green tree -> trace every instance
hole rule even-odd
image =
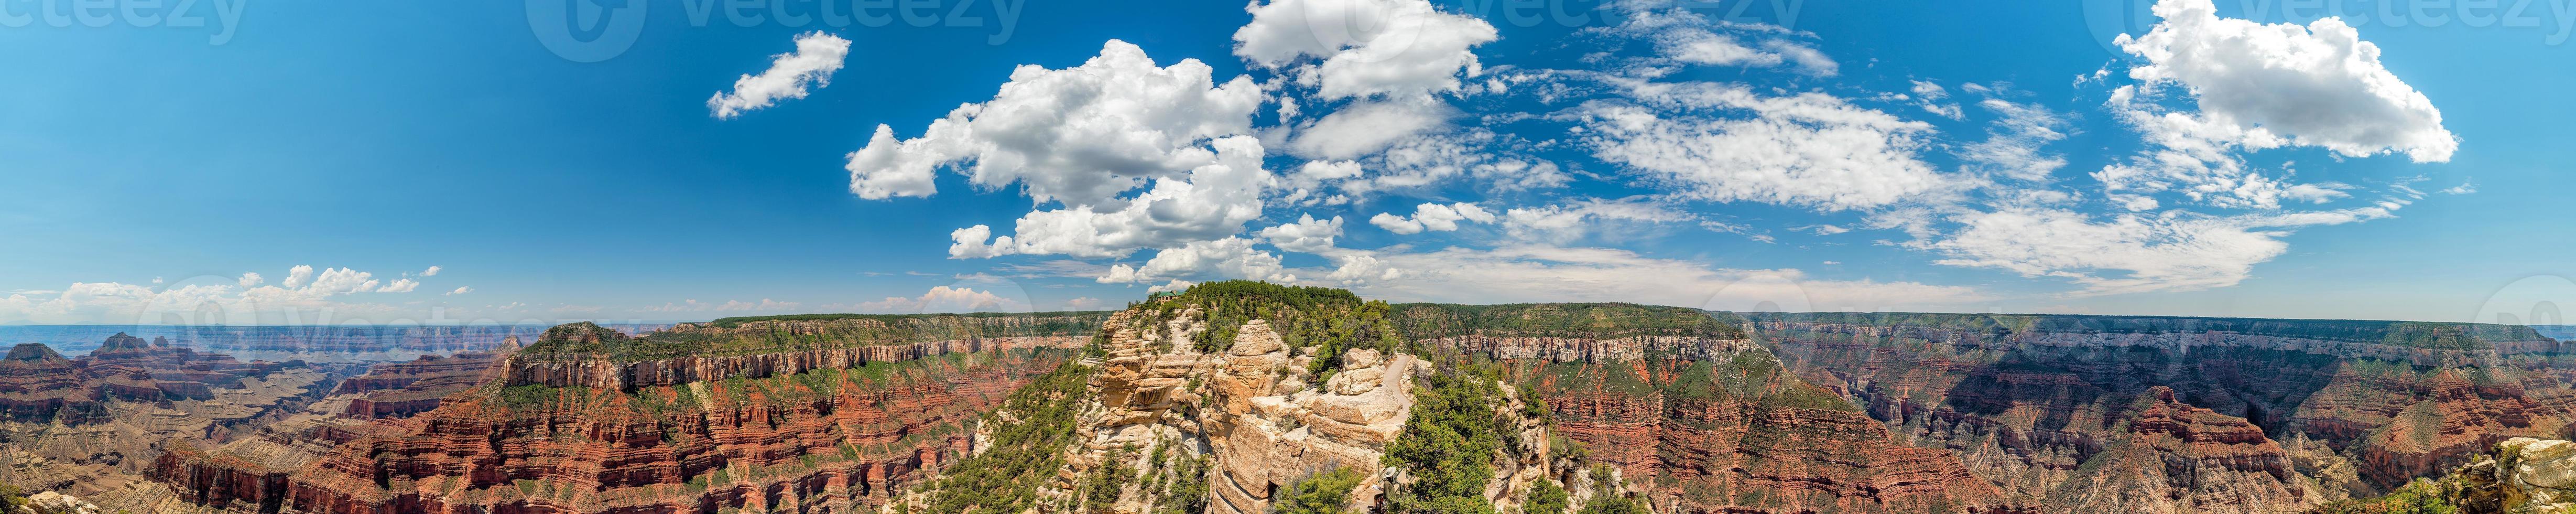
[[[1567,491],[1552,480],[1539,480],[1537,486],[1527,493],[1523,503],[1522,514],[1565,514],[1570,502],[1570,495]]]
[[[1492,407],[1502,400],[1498,385],[1469,373],[1439,373],[1425,379],[1415,391],[1416,404],[1401,437],[1389,444],[1383,461],[1386,465],[1402,467],[1417,480],[1389,498],[1393,513],[1493,514],[1493,506],[1482,497],[1483,488],[1496,474],[1492,463],[1508,432],[1505,421]]]
[[[1595,497],[1580,510],[1580,514],[1650,514],[1644,505],[1637,499],[1625,496],[1618,486],[1617,481],[1607,465],[1597,465],[1589,471],[1595,488]]]
[[[0,512],[11,513],[20,512],[29,501],[23,496],[23,491],[13,484],[0,483]]]
[[[1349,494],[1364,478],[1361,474],[1349,468],[1338,468],[1332,471],[1311,476],[1295,485],[1286,499],[1278,508],[1279,514],[1349,514],[1349,510],[1345,508]]]
[[[2378,498],[2345,500],[2328,504],[2312,510],[2311,514],[2459,514],[2464,511],[2442,493],[2442,488],[2437,482],[2427,479],[2419,479],[2407,485]]]

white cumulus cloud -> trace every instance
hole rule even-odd
[[[1484,223],[1492,223],[1496,218],[1494,214],[1472,203],[1461,202],[1450,204],[1425,203],[1417,206],[1412,215],[1398,215],[1391,213],[1381,213],[1371,218],[1371,224],[1397,234],[1409,235],[1429,231],[1455,231],[1461,221]]]
[[[60,290],[14,292],[0,297],[0,320],[57,323],[124,323],[331,324],[371,320],[400,313],[405,310],[378,302],[352,301],[353,295],[411,292],[418,284],[407,278],[387,284],[370,273],[347,268],[316,269],[306,264],[290,268],[287,280],[275,285],[263,285],[264,277],[255,271],[230,277],[200,277],[163,284],[144,285],[109,282],[74,283]]]
[[[1283,250],[1306,253],[1321,253],[1335,248],[1335,239],[1343,233],[1343,219],[1338,216],[1322,220],[1316,219],[1310,215],[1301,214],[1298,221],[1265,228],[1259,232],[1263,240]]]
[[[852,306],[830,305],[826,309],[839,310],[846,307],[854,307],[862,312],[907,314],[924,313],[947,313],[1018,310],[1024,307],[1024,302],[989,292],[965,287],[935,286],[916,297],[887,297],[882,300],[858,303]]]
[[[1289,273],[1276,254],[1254,248],[1254,240],[1236,237],[1222,239],[1193,242],[1180,247],[1161,250],[1141,266],[1113,265],[1106,274],[1096,279],[1100,283],[1148,283],[1156,281],[1190,278],[1241,278],[1293,284],[1297,279]]]
[[[1322,60],[1311,69],[1320,82],[1320,93],[1328,99],[1368,96],[1416,96],[1459,89],[1461,76],[1476,76],[1481,68],[1472,48],[1498,39],[1496,28],[1476,17],[1442,12],[1425,0],[1272,0],[1247,6],[1254,19],[1234,33],[1235,55],[1272,69],[1292,67],[1311,57]]]
[[[2457,139],[2443,127],[2441,114],[2427,97],[2401,80],[2380,62],[2380,49],[2339,18],[2323,18],[2306,25],[2257,23],[2249,20],[2217,17],[2211,0],[2160,0],[2152,9],[2163,20],[2144,35],[2124,35],[2115,40],[2122,50],[2144,62],[2127,70],[2147,90],[2170,85],[2184,87],[2197,104],[2197,113],[2176,113],[2199,118],[2200,123],[2170,130],[2192,129],[2194,137],[2255,148],[2270,148],[2284,143],[2324,147],[2343,155],[2356,157],[2401,152],[2416,162],[2446,162],[2457,148]]]
[[[848,155],[851,192],[868,199],[933,195],[932,174],[939,166],[960,165],[972,184],[996,189],[1019,184],[1037,203],[1060,202],[1069,206],[1100,206],[1152,179],[1173,176],[1217,161],[1217,155],[1202,143],[1214,138],[1249,133],[1251,115],[1263,101],[1259,88],[1246,76],[1215,85],[1209,65],[1187,58],[1167,67],[1157,67],[1141,48],[1123,41],[1109,40],[1097,56],[1076,67],[1056,71],[1033,65],[1020,66],[989,102],[963,105],[931,124],[920,138],[896,140],[890,127],[880,126],[865,147]]]
[[[820,88],[828,86],[831,75],[843,67],[851,41],[817,31],[798,35],[794,38],[795,51],[774,55],[770,68],[756,75],[746,74],[738,78],[731,93],[718,92],[706,102],[716,119],[735,118],[743,113],[767,107],[782,99],[801,99],[809,94],[808,87]]]
[[[1261,166],[1262,151],[1257,141],[1245,135],[1215,140],[1208,145],[1217,150],[1215,161],[1190,170],[1185,176],[1154,179],[1149,189],[1131,198],[1100,204],[1029,212],[1016,222],[1014,235],[993,236],[990,227],[981,224],[952,232],[950,255],[956,258],[973,258],[1015,254],[1060,254],[1090,258],[1123,256],[1142,248],[1161,248],[1231,236],[1242,231],[1246,223],[1262,215],[1262,187],[1272,179]]]

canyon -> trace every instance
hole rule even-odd
[[[677,327],[636,337],[585,322],[556,327],[522,348],[389,365],[345,383],[351,417],[381,417],[362,425],[316,424],[305,433],[329,432],[334,443],[288,459],[258,459],[259,448],[195,448],[164,453],[149,474],[167,484],[181,504],[251,511],[326,513],[462,512],[664,512],[733,509],[850,512],[881,502],[894,490],[966,451],[968,421],[1032,377],[1056,366],[1088,339],[1081,334],[1046,330],[1096,324],[1099,318],[914,316],[750,321]],[[489,363],[481,381],[446,394],[431,409],[408,415],[380,399],[421,397],[461,383],[458,372],[475,359]]]
[[[68,359],[44,344],[17,344],[0,363],[0,444],[0,482],[95,500],[112,500],[151,486],[143,479],[152,462],[176,441],[225,442],[249,436],[265,425],[326,395],[332,384],[356,368],[301,362],[239,361],[228,355],[196,352],[160,338],[148,341],[118,332],[81,357]]]
[[[2405,493],[2411,483],[2496,459],[2495,447],[2518,438],[2563,439],[2576,429],[2576,354],[2528,327],[2447,323],[2116,316],[1877,313],[1738,313],[1612,303],[1491,305],[1388,304],[1333,290],[1226,281],[1150,297],[1119,312],[934,315],[792,315],[682,323],[638,334],[590,323],[565,324],[490,346],[370,366],[239,360],[124,335],[74,359],[41,345],[21,345],[0,362],[0,402],[11,422],[12,466],[0,480],[132,512],[1061,512],[1167,514],[1464,509],[1477,512],[1835,513],[2304,512]]]
[[[2511,437],[2565,437],[2575,416],[2563,346],[2524,327],[2473,324],[2205,318],[1816,313],[1750,315],[1753,334],[1813,382],[1842,387],[1850,399],[1907,445],[1961,454],[1974,473],[2049,511],[2292,512],[2346,498],[2376,495],[2418,477],[2433,475]]]
[[[1807,383],[1789,370],[1730,318],[1689,309],[1615,304],[1546,304],[1506,306],[1413,305],[1401,311],[1411,333],[1434,345],[1504,362],[1518,384],[1552,410],[1559,434],[1586,447],[1591,460],[1618,467],[1628,478],[1649,484],[1649,503],[1658,512],[2032,512],[2029,504],[2004,500],[1998,487],[1971,474],[1959,457],[1944,451],[1896,444],[1886,429],[1838,396],[1839,391]]]
[[[494,350],[513,338],[532,339],[553,325],[495,324],[466,324],[462,325],[379,325],[251,326],[202,325],[0,325],[0,341],[44,341],[57,352],[72,356],[85,355],[111,334],[130,334],[135,338],[167,340],[168,345],[256,360],[349,363],[368,363],[407,360],[420,355],[447,355],[461,352]],[[665,323],[623,323],[606,325],[629,334],[645,333],[671,326]]]

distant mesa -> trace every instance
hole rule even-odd
[[[124,332],[119,332],[107,338],[99,348],[103,350],[115,350],[145,348],[153,345],[139,338],[130,335]]]
[[[32,362],[66,360],[63,356],[48,346],[40,343],[22,343],[12,348],[4,359],[9,361]]]
[[[571,343],[596,344],[621,342],[630,338],[625,334],[590,322],[577,322],[557,326],[549,329],[541,336],[540,343]]]

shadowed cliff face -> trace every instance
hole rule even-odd
[[[1515,306],[1409,305],[1402,316],[1408,331],[1424,336],[1423,344],[1502,361],[1520,387],[1552,411],[1558,435],[1580,443],[1591,460],[1616,465],[1632,483],[1644,484],[1649,502],[1658,512],[2025,512],[2027,507],[2007,500],[1995,486],[1970,474],[1957,457],[1945,451],[1904,446],[1891,440],[1886,429],[1829,389],[1811,385],[1790,373],[1769,351],[1752,343],[1734,316],[1687,309],[1614,304],[1546,304]]]
[[[334,395],[351,395],[339,415],[361,419],[396,418],[409,416],[434,409],[449,395],[476,387],[492,378],[497,364],[503,360],[504,354],[489,352],[463,352],[452,356],[422,356],[412,361],[373,365],[366,374],[343,380],[334,391]],[[504,344],[502,351],[515,350],[515,344]]]
[[[2453,465],[2486,446],[2513,436],[2563,436],[2575,411],[2558,365],[2559,345],[2517,326],[2378,322],[2059,316],[1757,314],[1750,327],[1808,380],[1843,386],[1864,409],[1909,444],[1958,452],[1978,475],[2055,510],[2266,512],[2292,511],[2355,495],[2368,495]]]

